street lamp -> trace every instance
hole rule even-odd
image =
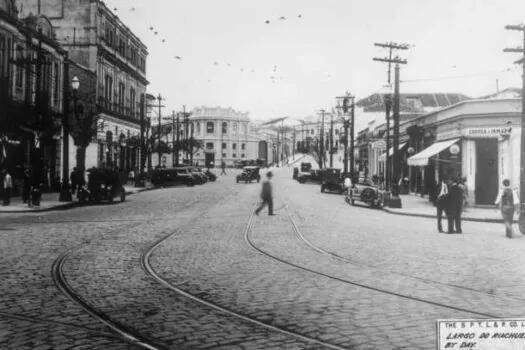
[[[66,90],[65,97],[64,119],[63,134],[63,175],[62,186],[59,198],[60,201],[72,201],[72,196],[70,188],[69,179],[69,95]],[[77,96],[78,90],[80,86],[80,81],[77,76],[74,76],[71,82],[71,89],[73,92],[74,110],[75,116],[77,112]],[[67,75],[68,69],[66,73]]]

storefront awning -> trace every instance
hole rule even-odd
[[[379,161],[384,161],[386,157],[386,152],[379,157]],[[393,147],[391,147],[388,152],[388,156],[391,157],[393,154]],[[398,149],[401,150],[406,144],[406,142],[404,143],[399,144]]]
[[[460,139],[454,139],[445,141],[437,142],[420,152],[414,155],[407,160],[409,166],[428,166],[429,158],[439,153],[458,141]]]

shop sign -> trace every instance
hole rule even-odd
[[[464,134],[468,137],[494,137],[506,135],[510,135],[512,128],[510,127],[481,127],[479,128],[470,128],[466,129],[466,134]]]

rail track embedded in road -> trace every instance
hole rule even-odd
[[[160,276],[153,268],[150,263],[150,258],[155,249],[168,239],[180,233],[184,232],[184,227],[179,227],[178,229],[165,236],[156,241],[144,251],[141,257],[141,263],[145,271],[156,281],[170,290],[191,300],[198,303],[225,314],[229,315],[246,322],[280,333],[290,336],[303,341],[336,350],[345,350],[345,348],[310,337],[258,320],[255,318],[230,309],[204,299],[204,298],[197,296],[183,290],[179,286],[185,283],[178,283],[176,284],[170,283]],[[195,222],[200,218],[206,215],[205,211],[194,217],[190,222]],[[248,229],[253,218],[253,210],[249,216],[249,220],[245,227]],[[231,195],[223,199],[223,201],[232,197]]]
[[[55,261],[52,267],[52,277],[58,289],[71,300],[80,306],[93,317],[114,331],[124,340],[145,349],[154,350],[162,349],[163,348],[152,344],[136,332],[117,322],[111,319],[105,314],[90,305],[78,296],[73,289],[69,286],[63,273],[63,266],[68,256],[74,249],[72,249],[60,255]]]
[[[269,258],[277,261],[283,264],[323,277],[350,285],[393,296],[400,298],[422,303],[438,307],[467,313],[480,316],[486,318],[498,318],[498,316],[476,311],[454,306],[401,293],[396,292],[366,284],[344,279],[305,267],[286,260],[276,256],[256,246],[254,242],[250,238],[251,224],[252,226],[254,214],[252,214],[249,220],[244,233],[244,237],[247,244],[260,253]],[[305,239],[286,206],[287,215],[292,224],[294,232],[304,243],[312,249],[323,254],[354,264],[361,266],[363,265],[349,259],[344,258],[315,246]]]

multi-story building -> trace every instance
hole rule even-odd
[[[31,169],[34,181],[44,185],[44,189],[56,188],[59,184],[60,170],[60,134],[63,116],[63,84],[65,52],[55,40],[54,28],[47,17],[40,15],[28,15],[24,17],[18,13],[15,1],[0,1],[0,167],[8,170],[16,181],[22,178],[24,168]]]
[[[92,92],[95,98],[86,98],[95,105],[98,115],[96,119],[98,134],[86,149],[86,167],[97,166],[104,166],[128,170],[137,167],[139,155],[137,144],[140,132],[140,102],[145,95],[148,82],[146,75],[147,48],[135,34],[100,0],[49,0],[45,1],[35,0],[25,0],[22,10],[25,14],[48,15],[56,34],[57,39],[69,53],[69,58],[77,64],[96,73],[97,81]],[[72,150],[74,150],[73,140],[70,140]]]
[[[193,160],[202,165],[213,165],[218,166],[224,161],[227,166],[233,166],[237,161],[248,160],[255,160],[260,159],[270,163],[273,161],[271,149],[272,144],[268,137],[260,133],[254,133],[252,130],[248,112],[239,112],[231,108],[211,107],[213,108],[203,107],[194,109],[189,118],[189,134],[202,142],[203,148],[195,153]]]

